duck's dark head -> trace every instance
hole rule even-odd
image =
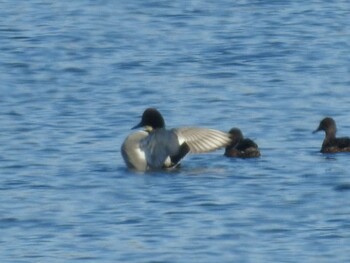
[[[235,145],[242,140],[243,140],[243,135],[240,129],[236,128],[232,128],[229,132],[231,139],[231,145]]]
[[[154,108],[149,108],[144,111],[144,112],[141,119],[141,122],[131,129],[141,128],[139,127],[144,127],[146,131],[151,131],[156,129],[165,128],[165,124],[164,120],[162,116],[158,110]]]
[[[328,136],[335,136],[336,132],[336,125],[335,121],[331,118],[329,117],[325,117],[320,123],[318,127],[313,133],[315,133],[322,130],[325,131],[327,137]]]

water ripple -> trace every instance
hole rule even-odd
[[[348,154],[323,155],[319,152],[324,134],[311,134],[323,116],[333,116],[337,121],[339,134],[349,135],[348,113],[349,103],[349,47],[348,6],[346,1],[330,2],[242,1],[238,2],[226,1],[202,3],[195,1],[105,1],[99,2],[73,1],[69,4],[58,1],[43,3],[39,1],[3,1],[0,13],[0,48],[2,57],[0,111],[0,173],[0,222],[3,226],[1,262],[75,261],[132,262],[257,262],[349,262],[349,211]],[[247,137],[253,138],[261,149],[262,157],[255,160],[236,160],[224,158],[222,150],[209,154],[186,156],[180,169],[169,172],[162,171],[139,173],[126,169],[119,147],[146,107],[159,107],[169,128],[185,125],[204,126],[228,131],[232,127],[239,127]]]

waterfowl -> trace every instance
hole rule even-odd
[[[315,133],[322,130],[325,131],[325,138],[322,144],[322,146],[320,152],[325,153],[349,152],[350,152],[350,138],[348,137],[336,138],[336,125],[335,120],[329,117],[325,117],[320,123],[318,127],[313,133]]]
[[[231,144],[226,147],[224,155],[228,157],[249,158],[261,157],[260,156],[260,152],[258,148],[258,145],[252,140],[248,138],[244,138],[244,137],[240,129],[236,128],[232,128],[229,132],[231,136]]]
[[[166,129],[164,119],[160,112],[154,108],[147,108],[143,114],[140,123],[131,129],[134,129],[143,127],[144,129],[131,134],[126,138],[121,147],[122,156],[128,168],[134,169],[140,171],[144,171],[156,169],[165,169],[177,167],[183,157],[190,153],[203,153],[212,151],[229,145],[231,141],[230,134],[228,133],[213,129],[194,127],[186,127]]]

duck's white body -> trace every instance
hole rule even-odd
[[[133,133],[128,136],[127,137],[122,145],[121,150],[122,156],[128,168],[143,171],[147,170],[148,167],[146,159],[146,155],[144,151],[141,149],[140,144],[141,140],[148,136],[148,133],[144,131],[140,131]]]

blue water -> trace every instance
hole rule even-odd
[[[275,1],[173,1],[85,1],[12,1],[0,2],[0,114],[0,262],[350,262],[350,191],[349,154],[323,155],[319,153],[324,134],[311,134],[324,116],[331,116],[336,120],[340,136],[350,135],[349,107],[350,103],[350,6],[347,0]],[[245,135],[255,140],[261,148],[262,157],[254,160],[235,160],[224,158],[221,151],[203,155],[188,156],[176,172],[137,173],[127,170],[120,155],[120,146],[145,108],[156,107],[162,112],[169,127],[188,125],[203,126],[227,131],[232,127],[239,127]]]

